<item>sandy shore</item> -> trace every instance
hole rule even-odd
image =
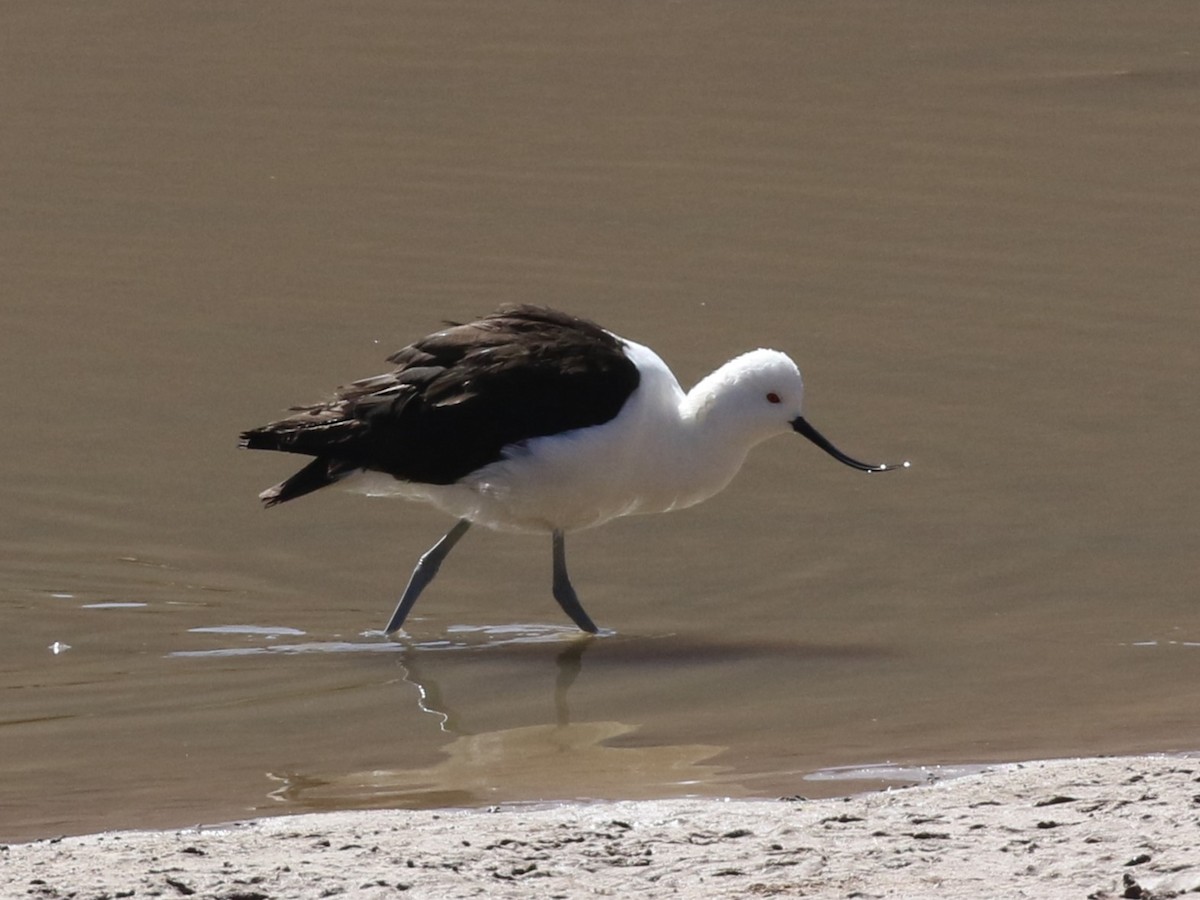
[[[567,898],[601,896],[924,898],[1160,898],[1200,890],[1200,758],[1154,757],[1048,761],[1006,766],[935,784],[834,800],[742,801],[691,800],[626,802],[471,810],[356,812],[294,816],[179,831],[110,833],[10,845],[0,850],[0,896],[18,898],[192,897],[231,900],[325,897],[520,897]]]

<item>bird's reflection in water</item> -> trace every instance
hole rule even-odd
[[[556,672],[554,696],[557,726],[566,727],[570,722],[570,712],[568,702],[568,692],[582,670],[582,661],[584,653],[596,640],[595,635],[583,634],[570,642],[555,658]]]
[[[454,714],[443,699],[437,682],[420,674],[416,653],[410,660],[398,664],[402,672],[401,680],[415,689],[417,697],[416,704],[420,711],[437,719],[440,730],[449,733],[459,732]]]
[[[606,638],[581,634],[552,654],[554,722],[467,734],[435,681],[422,671],[435,655],[415,646],[402,663],[402,681],[416,691],[418,709],[437,719],[439,729],[456,737],[440,750],[446,758],[430,767],[359,772],[318,776],[300,773],[273,776],[282,784],[270,794],[273,800],[315,810],[351,808],[478,805],[501,801],[571,799],[610,796],[665,796],[679,793],[682,785],[715,782],[726,768],[704,763],[726,749],[717,745],[613,746],[612,741],[637,730],[638,726],[615,721],[572,723],[569,694],[584,668],[584,656]],[[522,647],[543,655],[547,647]]]
[[[437,719],[441,731],[459,735],[464,732],[457,715],[444,698],[436,680],[424,674],[421,662],[423,651],[436,650],[440,647],[417,645],[399,664],[402,682],[412,686],[416,693],[416,705],[420,711]],[[565,647],[555,654],[554,703],[556,724],[563,727],[570,723],[568,692],[581,673],[583,654],[598,639],[595,634],[577,633],[572,635]],[[540,655],[547,641],[540,638],[523,644]],[[512,649],[518,642],[505,643]]]

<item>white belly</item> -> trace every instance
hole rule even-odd
[[[499,530],[525,532],[572,531],[596,526],[625,515],[671,511],[698,503],[720,490],[736,472],[736,465],[718,483],[709,478],[704,485],[690,485],[664,477],[661,464],[665,451],[653,453],[651,448],[631,448],[619,439],[619,434],[604,433],[614,423],[531,441],[513,450],[509,458],[483,468],[454,485],[432,485],[403,482],[381,473],[364,473],[358,487],[370,495],[390,495],[425,501],[456,518],[463,518]]]

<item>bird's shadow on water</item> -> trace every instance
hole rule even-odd
[[[438,719],[441,731],[457,734],[467,733],[429,669],[446,672],[450,660],[484,656],[488,664],[534,672],[551,669],[556,725],[570,724],[569,692],[583,672],[700,671],[714,666],[726,669],[744,663],[770,664],[776,671],[799,671],[806,666],[886,658],[895,651],[884,644],[803,642],[765,639],[743,639],[677,632],[654,634],[629,634],[606,630],[590,635],[565,626],[534,624],[448,627],[440,637],[417,637],[403,631],[390,638],[381,631],[366,631],[352,638],[318,639],[294,627],[235,624],[191,628],[188,633],[218,637],[224,646],[170,651],[167,658],[228,659],[232,657],[317,655],[330,656],[365,654],[388,666],[397,665],[401,673],[398,681],[415,688],[417,709]]]
[[[598,634],[586,634],[567,627],[519,624],[502,626],[451,626],[443,639],[418,639],[407,636],[392,639],[391,644],[407,656],[417,652],[482,652],[519,659],[553,658],[563,662],[588,660],[589,666],[645,667],[718,664],[757,659],[780,659],[808,661],[884,657],[892,652],[887,646],[870,643],[827,643],[755,638],[743,639],[675,632],[639,634],[603,630]],[[366,632],[363,637],[378,636],[382,632]]]
[[[833,660],[860,660],[886,657],[892,652],[882,645],[801,643],[792,641],[744,640],[683,634],[634,635],[603,631],[596,636],[550,626],[459,627],[448,630],[455,639],[413,640],[403,636],[393,642],[402,649],[403,681],[415,687],[421,710],[441,717],[443,730],[463,734],[458,720],[433,678],[427,676],[425,663],[439,657],[466,652],[486,654],[489,660],[535,668],[552,664],[556,725],[570,725],[569,691],[583,672],[701,669],[750,661],[772,662],[793,667]]]

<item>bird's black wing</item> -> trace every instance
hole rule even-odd
[[[426,337],[388,357],[397,366],[392,372],[347,384],[321,403],[295,408],[295,415],[242,434],[243,447],[300,453],[317,457],[306,468],[262,496],[268,506],[307,493],[361,468],[381,471],[407,481],[449,485],[481,467],[502,458],[505,447],[535,437],[601,424],[614,418],[639,382],[638,368],[624,355],[621,341],[593,323],[542,307],[520,306],[503,309],[478,321],[454,325]]]

